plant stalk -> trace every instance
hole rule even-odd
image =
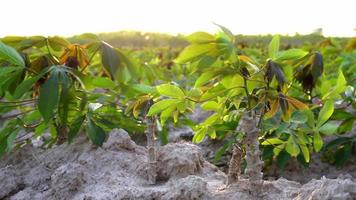
[[[148,170],[147,168],[148,180],[149,184],[155,184],[156,182],[157,173],[156,168],[157,168],[156,155],[155,139],[156,123],[156,117],[154,116],[146,116],[145,119],[147,127],[145,131],[145,132],[147,139],[148,159]],[[147,106],[149,108],[154,103],[150,101]],[[147,113],[149,109],[148,108],[146,113]]]

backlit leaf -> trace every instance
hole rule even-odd
[[[147,115],[150,116],[152,116],[161,112],[171,106],[176,106],[182,100],[176,99],[165,99],[158,102],[157,102],[151,106],[149,111]]]
[[[279,35],[275,35],[272,39],[270,43],[269,42],[268,50],[268,54],[270,58],[275,59],[277,56],[280,44],[280,37]]]
[[[208,33],[204,32],[196,32],[192,34],[186,37],[186,38],[190,43],[194,43],[201,44],[213,42],[215,41],[215,37],[212,35]]]
[[[327,100],[329,101],[326,101],[324,105],[319,114],[318,118],[317,127],[321,127],[331,116],[333,114],[334,108],[334,102],[331,100]]]
[[[316,152],[319,152],[321,149],[323,145],[323,141],[321,137],[319,132],[315,132],[317,133],[314,133],[313,140],[314,148]]]
[[[19,53],[13,48],[9,46],[4,44],[4,43],[0,41],[0,60],[4,60],[8,62],[12,65],[17,66],[25,66],[25,63],[23,59]]]
[[[275,60],[276,61],[292,60],[299,59],[307,55],[308,53],[308,52],[301,49],[289,49],[289,50],[278,52],[278,53]]]
[[[277,145],[285,143],[285,141],[281,140],[278,138],[269,138],[262,142],[262,145]]]
[[[174,85],[170,84],[161,84],[163,85],[158,85],[156,88],[158,92],[162,95],[169,97],[176,98],[184,98],[185,96],[184,92],[178,87]]]

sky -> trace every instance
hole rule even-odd
[[[126,30],[137,30],[147,32],[159,32],[175,34],[179,33],[188,34],[197,31],[215,32],[219,29],[212,23],[220,24],[228,28],[235,34],[285,34],[294,35],[295,33],[306,34],[312,33],[316,28],[322,28],[325,36],[339,36],[356,37],[356,0],[0,0],[0,37],[11,35],[42,35],[46,36],[57,35],[69,36],[87,32],[99,33]]]

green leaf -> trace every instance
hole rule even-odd
[[[42,122],[40,125],[35,128],[35,132],[34,136],[35,138],[41,136],[48,127],[46,123]]]
[[[31,78],[25,80],[18,85],[13,95],[14,98],[17,99],[22,97],[27,91],[33,87],[33,86],[44,74],[48,72],[48,70],[46,69],[39,74]]]
[[[211,111],[218,111],[220,108],[220,106],[217,102],[213,101],[206,101],[208,102],[204,102],[201,106],[204,110]]]
[[[32,88],[32,86],[42,77],[38,75],[36,76],[35,76],[29,79],[27,79],[22,82],[17,87],[13,95],[14,98],[17,99],[22,97],[28,90]]]
[[[273,150],[274,155],[277,156],[281,153],[281,151],[285,149],[286,143],[282,143],[284,144],[281,144],[275,147]]]
[[[266,139],[266,140],[262,142],[262,145],[273,145],[282,144],[286,142],[282,140],[281,140],[278,138],[268,138],[270,139]]]
[[[38,108],[45,122],[48,122],[54,114],[54,110],[55,110],[58,104],[59,100],[59,88],[58,77],[57,73],[52,73],[49,79],[41,86],[40,91],[38,103]]]
[[[176,99],[165,99],[158,102],[157,102],[151,106],[149,111],[147,115],[150,116],[152,116],[161,112],[171,106],[176,106],[182,100]]]
[[[309,149],[307,145],[307,141],[308,142],[306,137],[304,133],[299,133],[297,136],[297,140],[300,148],[302,152],[304,159],[306,163],[309,163],[310,159],[310,153]]]
[[[185,96],[184,92],[178,87],[174,85],[168,84],[163,84],[156,87],[157,91],[162,95],[169,97],[176,98],[184,98]]]
[[[356,120],[356,118],[351,118],[349,119],[348,119],[342,122],[339,126],[337,132],[340,134],[342,134],[352,130],[354,121]]]
[[[205,44],[193,44],[188,46],[183,50],[175,61],[178,63],[183,64],[194,60],[210,52],[216,51],[216,44],[214,43],[209,43]]]
[[[154,90],[154,88],[148,85],[140,84],[134,84],[130,86],[135,90],[135,91],[146,94],[152,93]]]
[[[68,134],[68,142],[71,143],[76,136],[80,130],[85,119],[85,115],[84,115],[77,117],[73,122],[70,127],[70,130]]]
[[[350,158],[352,151],[352,147],[351,143],[346,143],[345,145],[337,150],[334,157],[335,157],[335,165],[338,167],[340,167],[345,164],[348,159]]]
[[[324,105],[319,114],[317,123],[317,127],[321,127],[331,116],[333,113],[334,109],[334,105],[332,100],[327,100],[329,101],[326,101]]]
[[[285,166],[290,158],[290,154],[288,153],[284,150],[283,150],[278,154],[277,159],[277,165],[280,169],[284,169]]]
[[[220,28],[230,39],[233,39],[234,37],[233,33],[231,31],[225,27],[216,23],[213,23]]]
[[[167,108],[168,109],[163,110],[160,116],[161,124],[163,127],[165,123],[168,118],[172,116],[173,111],[177,110],[176,109],[176,106],[171,106]]]
[[[57,36],[53,36],[55,37],[48,37],[48,42],[50,47],[56,51],[60,51],[64,48],[65,48],[71,44],[65,39]]]
[[[110,74],[112,78],[116,78],[116,74],[119,69],[120,63],[119,55],[118,54],[114,48],[110,45],[104,42],[102,42],[101,49],[101,60],[102,64],[104,67]]]
[[[291,122],[302,124],[306,123],[308,119],[307,114],[306,116],[305,112],[298,110],[292,113]]]
[[[339,126],[333,122],[328,122],[326,123],[319,128],[319,132],[320,132],[326,135],[331,135],[336,133]]]
[[[279,35],[275,35],[272,39],[270,43],[269,42],[268,50],[268,54],[270,58],[275,59],[277,56],[280,44],[280,37]]]
[[[212,35],[208,33],[204,32],[196,32],[192,34],[186,37],[186,38],[190,43],[194,43],[201,44],[210,43],[215,41],[215,37]]]
[[[211,139],[215,139],[216,137],[216,133],[215,129],[209,128],[207,133],[208,135]]]
[[[321,137],[319,132],[316,132],[314,135],[313,140],[314,148],[316,152],[319,152],[321,149],[323,145],[323,141]]]
[[[213,71],[208,71],[206,72],[205,72],[199,76],[199,77],[196,81],[194,87],[199,87],[207,83],[212,80],[216,75],[217,77],[217,73]]]
[[[242,76],[238,74],[234,74],[236,75],[228,75],[224,77],[221,81],[221,83],[224,87],[228,89],[238,87],[243,87],[244,85],[244,80]]]
[[[211,115],[203,122],[203,125],[208,126],[210,126],[214,123],[219,119],[219,117],[218,113],[215,113]]]
[[[299,146],[297,145],[296,141],[295,141],[293,136],[290,136],[287,142],[286,149],[286,150],[291,156],[296,157],[300,152]]]
[[[201,96],[202,95],[202,91],[201,90],[196,88],[192,88],[187,94],[187,96],[193,98],[197,98]]]
[[[95,77],[91,79],[91,82],[93,86],[100,88],[109,89],[113,89],[115,87],[115,83],[111,80],[107,78],[103,77]]]
[[[206,134],[207,129],[208,128],[204,127],[200,129],[194,134],[192,141],[195,143],[201,143],[203,140]]]
[[[311,110],[307,109],[302,111],[305,115],[307,118],[307,124],[310,128],[314,128],[315,126],[315,119],[314,114]]]
[[[278,52],[277,57],[276,55],[275,61],[277,61],[294,60],[299,59],[307,55],[308,53],[308,52],[301,49],[289,49],[289,50]]]
[[[106,138],[106,134],[104,130],[102,128],[95,124],[95,122],[91,119],[89,119],[88,122],[87,129],[87,133],[89,137],[93,144],[97,145],[98,146],[102,146]]]
[[[8,62],[12,65],[17,66],[25,66],[25,63],[23,59],[19,53],[13,48],[9,46],[4,44],[4,43],[0,41],[0,59]]]
[[[331,118],[331,119],[336,120],[344,120],[348,119],[353,118],[353,114],[350,113],[345,111],[344,109],[335,109],[333,114]]]
[[[344,92],[346,88],[347,82],[344,76],[342,71],[340,69],[336,84],[336,93],[342,93]]]

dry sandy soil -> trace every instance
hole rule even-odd
[[[303,184],[282,178],[271,181],[266,181],[257,188],[251,189],[248,180],[243,179],[227,188],[225,184],[226,175],[215,166],[205,160],[201,148],[193,144],[186,142],[171,143],[159,148],[157,153],[158,159],[157,168],[159,183],[150,186],[147,181],[147,151],[145,147],[136,144],[125,131],[116,129],[111,132],[107,141],[102,148],[93,147],[85,137],[79,137],[74,144],[69,145],[65,144],[46,150],[29,145],[2,158],[0,164],[0,199],[9,200],[125,200],[148,199],[163,200],[222,199],[226,200],[247,199],[259,199],[282,200],[293,199],[297,200],[356,199],[356,178],[349,174],[340,175],[334,179],[325,178],[313,179]]]

